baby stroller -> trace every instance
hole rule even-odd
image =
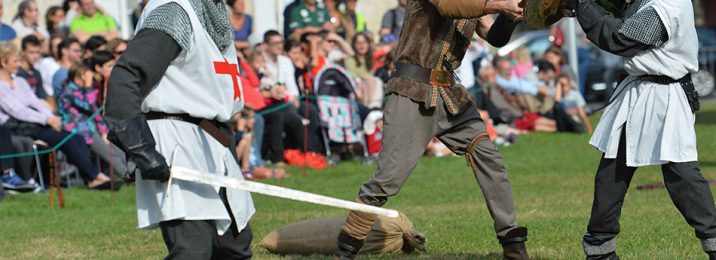
[[[363,154],[364,162],[369,162],[368,151],[358,110],[358,105],[355,92],[357,88],[355,81],[351,78],[346,70],[339,66],[335,65],[330,65],[321,69],[315,78],[314,85],[314,89],[316,97],[316,102],[319,110],[327,156],[332,164],[337,163],[341,158],[345,159],[356,152],[351,151],[355,146],[359,144]],[[341,151],[337,154],[334,152]]]

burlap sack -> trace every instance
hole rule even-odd
[[[310,255],[314,254],[333,255],[337,253],[336,243],[338,235],[346,217],[332,217],[304,221],[284,226],[273,231],[264,237],[259,245],[265,248],[270,252],[283,255],[290,254]],[[360,252],[366,254],[396,253],[402,251],[408,253],[416,251],[423,252],[426,240],[425,236],[414,230],[412,223],[402,212],[398,218],[393,218],[378,216]]]

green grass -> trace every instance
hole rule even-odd
[[[73,258],[110,259],[156,259],[164,256],[165,250],[159,230],[142,231],[136,230],[136,218],[134,188],[123,188],[111,198],[110,193],[76,189],[65,190],[66,209],[48,209],[48,194],[7,196],[0,206],[0,259]],[[587,143],[588,135],[554,134],[532,134],[520,138],[515,146],[502,148],[510,174],[520,224],[530,228],[529,250],[533,257],[539,259],[578,259],[582,257],[580,240],[585,230],[591,206],[594,174],[600,154]],[[424,158],[399,195],[392,198],[386,206],[403,211],[428,238],[428,255],[390,255],[369,257],[378,258],[499,259],[500,248],[492,228],[492,222],[477,184],[462,158]],[[634,187],[639,184],[663,181],[657,167],[641,168],[634,179],[623,209],[622,228],[618,252],[626,259],[704,259],[698,240],[671,202],[666,190],[637,191]],[[310,172],[305,178],[295,169],[293,178],[269,183],[351,200],[361,183],[371,176],[375,166],[367,167],[351,162],[320,172]],[[254,229],[254,245],[273,229],[286,224],[318,217],[343,215],[347,211],[258,195],[254,195],[257,212],[251,222]],[[716,179],[716,104],[707,104],[698,115],[697,129],[702,173],[709,179]],[[255,259],[281,258],[254,246]]]

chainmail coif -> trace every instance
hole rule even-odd
[[[143,22],[143,28],[155,29],[166,33],[172,37],[180,46],[184,50],[189,50],[192,33],[192,28],[189,16],[178,3],[167,3],[156,8],[147,16]],[[222,51],[233,44],[233,29],[230,24],[226,9],[222,1],[210,0],[188,0],[192,6],[200,22],[209,35],[217,46]]]

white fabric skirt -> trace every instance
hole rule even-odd
[[[167,183],[150,180],[142,180],[140,175],[136,175],[136,185],[138,225],[139,229],[156,228],[159,222],[178,219],[187,220],[215,220],[217,231],[221,235],[230,227],[231,219],[218,193],[219,187],[179,180],[173,180],[170,195],[166,197]],[[150,120],[149,124],[156,142],[158,151],[165,157],[169,165],[177,165],[210,174],[221,174],[236,178],[243,179],[241,172],[231,152],[212,137],[194,124],[172,120]],[[227,189],[227,198],[240,231],[244,229],[255,210],[250,193],[243,191]],[[176,161],[172,161],[172,154],[176,146],[180,147],[176,157]]]
[[[606,108],[591,138],[590,143],[604,153],[606,158],[612,159],[616,158],[622,130],[626,126],[626,158],[627,166],[635,167],[653,165],[659,165],[671,162],[686,162],[697,161],[697,150],[695,128],[695,115],[692,113],[685,94],[679,83],[665,85],[639,80],[630,76],[617,89],[614,93],[619,93],[612,103]]]

